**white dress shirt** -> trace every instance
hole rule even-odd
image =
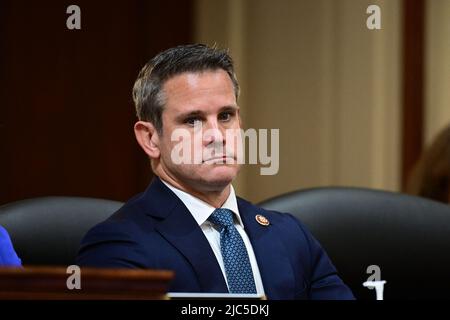
[[[216,208],[201,200],[179,189],[174,187],[161,179],[164,184],[173,191],[184,204],[190,212],[200,227],[208,241],[215,255],[222,272],[225,281],[228,285],[223,259],[220,247],[220,232],[207,220]],[[245,231],[243,223],[240,216],[235,193],[233,186],[230,184],[230,193],[227,199],[224,203],[221,208],[228,209],[234,213],[234,224],[237,230],[240,234],[243,240],[248,253],[249,258],[254,278],[257,294],[264,295],[264,290],[261,277],[254,252],[248,236]]]

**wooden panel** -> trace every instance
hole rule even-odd
[[[67,268],[57,267],[27,267],[25,268],[0,268],[0,299],[37,299],[41,300],[54,299],[72,300],[87,299],[121,299],[165,299],[169,283],[174,278],[174,273],[170,271],[158,270],[107,269],[80,268],[79,279],[80,289],[69,290],[67,286],[67,279],[75,273],[66,273]]]
[[[151,177],[149,162],[135,141],[133,130],[135,114],[131,96],[132,86],[140,68],[151,56],[168,47],[191,41],[192,29],[192,1],[123,1],[115,3],[95,1],[76,1],[81,9],[81,30],[67,30],[66,25],[68,1],[57,1],[21,2],[8,0],[0,2],[0,167],[0,204],[25,198],[48,195],[64,195],[102,197],[123,201],[145,188]]]
[[[404,12],[403,21],[403,124],[402,147],[402,184],[404,189],[409,176],[416,162],[419,158],[422,150],[424,137],[423,131],[424,103],[424,29],[425,9],[424,0],[415,0],[417,1],[403,0],[403,7]]]

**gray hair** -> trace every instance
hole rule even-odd
[[[234,70],[232,58],[229,55],[227,50],[222,50],[201,44],[191,44],[174,47],[160,53],[153,58],[142,68],[134,85],[132,93],[138,119],[144,121],[151,122],[159,133],[162,133],[162,114],[166,100],[163,90],[163,85],[167,80],[176,75],[187,72],[200,72],[208,70],[213,70],[222,69],[227,72],[233,84],[236,100],[239,95],[239,85]]]

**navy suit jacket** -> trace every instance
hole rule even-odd
[[[199,226],[181,200],[156,177],[145,192],[134,197],[108,219],[91,229],[83,239],[77,259],[77,265],[95,267],[170,269],[175,272],[175,277],[169,288],[170,292],[200,292],[221,293],[228,292],[222,272],[208,241]],[[300,222],[290,214],[268,211],[239,198],[238,205],[243,223],[252,245],[260,271],[266,296],[271,299],[354,299],[351,291],[338,276],[335,268],[320,245]],[[271,223],[267,226],[263,226],[254,219],[257,214],[264,215]]]

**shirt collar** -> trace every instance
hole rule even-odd
[[[200,227],[206,221],[216,208],[207,203],[200,199],[194,196],[171,185],[167,182],[162,179],[160,179],[168,188],[174,192],[177,197],[181,200],[190,212]],[[244,227],[239,211],[236,197],[234,189],[232,185],[230,185],[230,193],[228,197],[224,203],[221,207],[222,208],[231,210],[235,215],[239,224],[243,229]]]

